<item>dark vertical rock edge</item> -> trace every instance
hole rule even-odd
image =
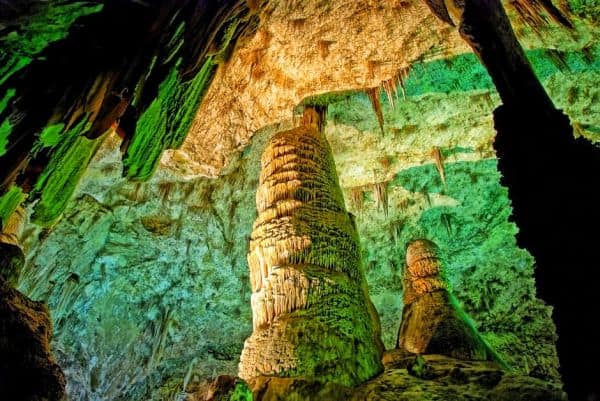
[[[598,236],[594,234],[600,225],[598,174],[600,170],[600,150],[582,138],[575,139],[568,117],[555,107],[534,73],[513,31],[500,0],[468,0],[459,5],[462,13],[458,32],[472,48],[492,77],[503,103],[493,114],[497,133],[494,146],[499,160],[499,168],[513,204],[513,217],[520,229],[518,244],[530,250],[537,260],[536,278],[540,296],[554,307],[554,317],[559,333],[558,349],[567,393],[575,400],[598,396],[600,389],[597,383],[595,362],[600,356],[600,348],[595,333],[593,316],[597,314],[598,302],[594,294],[597,283],[594,274]],[[427,1],[435,15],[449,22],[439,11],[443,2]]]

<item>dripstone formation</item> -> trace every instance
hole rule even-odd
[[[239,377],[249,380],[259,376],[302,377],[315,381],[354,385],[371,378],[382,370],[381,359],[382,347],[379,320],[369,297],[361,262],[356,227],[346,210],[330,147],[320,130],[319,114],[310,108],[303,119],[306,125],[274,135],[264,152],[261,160],[262,170],[256,198],[259,215],[254,225],[248,257],[252,291],[253,333],[245,342],[239,367]]]
[[[453,300],[442,272],[442,265],[438,255],[437,245],[430,241],[421,239],[411,242],[408,246],[406,254],[406,265],[403,276],[403,298],[404,306],[401,324],[398,337],[397,347],[414,354],[439,354],[465,360],[487,360],[489,355],[486,347],[473,327],[467,323],[466,317]]]

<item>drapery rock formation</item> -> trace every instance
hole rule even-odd
[[[488,351],[476,331],[465,320],[464,313],[459,310],[450,293],[442,271],[442,265],[437,253],[437,246],[431,241],[420,239],[412,242],[408,245],[406,256],[406,265],[403,277],[403,298],[404,306],[397,347],[415,354],[440,354],[466,360],[484,360],[488,358]]]
[[[369,379],[382,370],[380,360],[382,349],[378,316],[369,298],[361,262],[359,244],[355,225],[345,207],[330,147],[319,128],[319,119],[310,108],[304,119],[308,124],[275,135],[268,144],[261,161],[262,168],[256,201],[259,214],[253,229],[248,257],[252,292],[253,333],[246,341],[239,365],[239,376],[247,380],[262,376],[300,376],[314,380],[354,385]]]

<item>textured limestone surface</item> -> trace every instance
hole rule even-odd
[[[207,378],[227,373],[235,375],[244,340],[252,332],[249,272],[246,257],[253,222],[256,218],[255,196],[260,173],[260,156],[271,134],[292,127],[287,119],[255,134],[249,145],[234,155],[219,179],[185,179],[169,169],[160,169],[150,182],[138,185],[122,179],[118,140],[110,136],[92,163],[61,221],[50,231],[27,225],[24,243],[29,262],[20,279],[20,288],[34,300],[48,300],[55,331],[53,348],[66,375],[70,397],[74,400],[167,400]],[[381,318],[383,340],[388,349],[394,348],[402,310],[401,274],[408,240],[428,237],[442,248],[450,287],[485,339],[517,371],[537,377],[558,379],[551,309],[535,298],[532,256],[515,246],[516,227],[508,221],[511,206],[500,184],[491,143],[494,135],[491,113],[499,100],[484,75],[465,57],[423,65],[427,72],[406,83],[407,100],[399,94],[393,109],[385,94],[380,94],[385,127],[383,137],[367,94],[351,93],[330,105],[325,135],[330,142],[348,210],[355,215],[370,294]],[[552,98],[579,124],[583,135],[597,140],[600,124],[600,91],[596,48],[592,48],[592,61],[586,62],[581,54],[568,54],[562,70],[544,55],[536,68]],[[432,148],[440,148],[447,186],[443,185]]]
[[[271,2],[261,13],[261,21],[256,36],[238,47],[227,65],[219,71],[198,111],[187,138],[180,149],[165,152],[161,165],[185,176],[217,176],[234,152],[246,146],[255,131],[261,128],[291,117],[293,108],[305,98],[324,93],[389,86],[409,68],[428,61],[443,59],[470,52],[455,29],[437,19],[422,0],[372,0],[363,2],[338,0],[317,2],[295,1]],[[600,29],[593,19],[574,18],[576,30],[571,32],[551,23],[542,30],[534,29],[521,18],[507,0],[506,5],[517,34],[526,48],[572,51],[588,48],[593,45]],[[568,6],[584,15],[589,15],[578,1]],[[447,76],[437,76],[437,80],[445,80]],[[420,76],[425,71],[416,71],[415,76]]]
[[[383,350],[378,316],[370,299],[362,265],[356,227],[346,209],[330,147],[323,133],[308,124],[281,132],[271,138],[261,158],[261,175],[256,197],[258,216],[254,224],[248,256],[252,294],[253,333],[246,341],[240,359],[239,376],[248,381],[258,376],[303,377],[318,381],[354,385],[364,382],[381,371],[381,354]]]
[[[433,354],[421,357],[407,356],[395,351],[384,354],[385,371],[374,379],[358,387],[350,388],[330,383],[323,385],[302,379],[272,378],[264,378],[254,387],[255,401],[298,401],[302,400],[323,401],[373,401],[377,400],[404,401],[462,401],[466,400],[481,401],[567,401],[566,396],[558,386],[527,376],[506,372],[494,363],[478,361],[466,361]]]

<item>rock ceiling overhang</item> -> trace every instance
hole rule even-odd
[[[246,146],[255,132],[263,127],[292,120],[294,107],[309,97],[323,93],[379,87],[385,81],[392,79],[415,63],[449,57],[471,51],[455,29],[436,18],[422,0],[411,0],[351,2],[339,0],[323,2],[285,1],[274,3],[263,10],[258,32],[250,41],[237,48],[230,61],[219,70],[196,116],[186,140],[180,149],[166,151],[161,162],[163,168],[184,177],[204,176],[217,177],[232,154]],[[526,48],[559,48],[563,50],[579,50],[590,41],[590,31],[598,29],[581,22],[577,23],[575,34],[557,26],[549,25],[542,36],[529,29],[509,5],[508,9],[516,32]]]

